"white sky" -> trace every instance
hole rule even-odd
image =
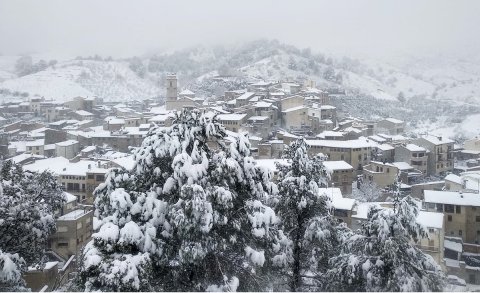
[[[370,55],[420,52],[429,53],[475,52],[480,46],[480,1],[459,0],[405,1],[384,0],[374,1],[355,0],[351,1],[335,0],[328,1],[240,0],[159,1],[89,0],[76,1],[54,0],[0,0],[0,53],[7,54],[52,52],[76,55],[102,54],[118,57],[136,55],[155,50],[170,50],[200,44],[232,44],[262,38],[271,38],[303,48],[310,47],[315,51],[334,52],[350,55],[365,53]]]

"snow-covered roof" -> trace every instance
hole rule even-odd
[[[327,170],[327,171],[344,170],[349,170],[354,168],[351,165],[344,161],[324,161],[323,164]]]
[[[167,114],[170,112],[166,110],[165,106],[159,106],[157,107],[153,107],[150,109],[150,113],[157,114]]]
[[[34,163],[23,166],[24,171],[25,170],[36,172],[50,171],[57,175],[68,175],[85,176],[87,171],[94,172],[105,173],[109,170],[96,167],[98,162],[87,160],[82,160],[78,162],[74,163],[70,163],[68,159],[61,157],[56,157],[35,161]]]
[[[269,117],[263,116],[250,116],[252,117],[248,118],[248,120],[256,121],[261,120],[261,121],[269,119]]]
[[[354,140],[348,140],[344,141],[338,140],[307,140],[306,143],[311,146],[320,146],[328,147],[349,148],[362,148],[371,147],[373,146],[372,142],[367,141],[363,139],[358,139]]]
[[[53,268],[58,265],[59,262],[57,261],[53,261],[49,262],[46,262],[43,268],[41,266],[40,269],[45,270],[49,270]],[[36,271],[38,270],[36,266],[29,266],[27,269],[29,272]],[[46,287],[48,287],[47,285]]]
[[[57,220],[65,221],[72,220],[76,220],[89,213],[90,211],[82,209],[79,209],[72,211],[58,218]]]
[[[82,116],[93,116],[94,114],[84,110],[79,110],[74,112],[77,113],[75,114]]]
[[[389,144],[377,144],[376,146],[379,150],[386,151],[394,150],[396,148]]]
[[[332,131],[326,130],[317,135],[317,137],[323,138],[327,136],[334,137],[342,137],[346,134],[344,132],[340,131]]]
[[[56,146],[63,147],[65,147],[73,145],[80,143],[79,142],[75,140],[68,140],[64,141],[56,143]]]
[[[254,107],[259,108],[268,108],[272,106],[272,103],[271,103],[260,101],[261,102],[256,102],[254,105]]]
[[[37,139],[39,140],[30,141],[26,142],[26,146],[28,147],[29,146],[33,147],[34,146],[44,146],[44,139]]]
[[[332,187],[328,188],[319,188],[319,195],[326,195],[330,198],[332,202],[332,206],[336,209],[345,210],[352,210],[354,205],[355,205],[355,199],[349,198],[344,198],[342,195],[340,188]]]
[[[432,228],[443,229],[444,218],[444,214],[442,213],[435,212],[419,211],[419,213],[417,217],[417,223],[421,224],[428,228]]]
[[[134,160],[133,155],[129,155],[131,156],[127,156],[118,158],[112,160],[112,162],[124,168],[129,171],[133,169],[135,165],[136,161]]]
[[[31,159],[29,158],[39,159],[43,159],[47,158],[45,156],[30,154],[25,153],[18,155],[8,159],[9,160],[16,164],[20,164],[26,160]]]
[[[413,152],[426,151],[426,149],[417,145],[413,144],[408,144],[404,147],[408,150]]]
[[[424,139],[435,145],[439,145],[449,143],[454,143],[454,141],[450,139],[441,137],[439,137],[431,135],[427,135],[422,137]]]
[[[392,118],[386,118],[385,120],[390,122],[393,123],[398,124],[402,124],[405,122],[403,121],[398,119]]]
[[[381,143],[386,141],[386,139],[380,136],[377,135],[373,135],[368,137],[373,140]]]
[[[392,164],[400,170],[406,170],[413,169],[413,167],[409,164],[406,162],[393,162]]]
[[[226,121],[238,121],[243,119],[248,115],[244,114],[220,114],[216,116],[219,120]]]
[[[88,146],[86,147],[80,151],[86,153],[91,152],[96,150],[96,146]]]
[[[282,113],[287,113],[299,110],[306,109],[307,109],[306,107],[302,105],[302,106],[293,107],[282,111]]]
[[[461,185],[462,183],[462,178],[459,176],[454,174],[450,174],[448,175],[443,179],[447,181],[447,180]]]
[[[286,159],[257,159],[256,162],[257,166],[264,167],[272,171],[277,171],[276,164],[277,162],[281,164],[282,165],[288,165],[288,163]]]
[[[66,192],[64,192],[63,195],[66,201],[66,203],[68,203],[73,202],[77,200],[77,197],[74,195],[70,193]]]
[[[448,249],[458,252],[460,252],[460,254],[463,250],[463,246],[461,242],[459,241],[454,241],[447,238],[445,238],[444,241],[444,248]],[[461,240],[460,238],[459,240]]]
[[[236,98],[237,99],[242,100],[246,100],[250,98],[254,95],[256,94],[253,92],[245,92],[245,93]]]
[[[424,190],[424,201],[430,203],[450,204],[454,205],[471,206],[480,206],[480,195],[473,193],[463,193],[456,191],[444,191]]]

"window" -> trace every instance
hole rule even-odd
[[[448,218],[447,218],[450,223],[452,220],[452,216],[450,215],[448,215]]]
[[[433,228],[429,228],[429,233],[434,233],[434,229]]]
[[[435,209],[435,203],[428,203],[428,209]]]
[[[104,175],[96,175],[96,181],[105,181]]]
[[[480,222],[480,216],[476,216],[476,222]]]
[[[439,203],[436,204],[437,212],[443,212],[443,204],[437,204]]]
[[[446,204],[444,206],[444,211],[448,213],[454,213],[454,205]]]
[[[63,247],[65,248],[69,246],[68,242],[61,242],[57,243],[57,246],[58,248]]]
[[[462,230],[459,230],[459,234],[458,232],[459,236],[462,236],[463,232]]]
[[[66,226],[60,226],[57,228],[57,232],[68,232],[68,227]]]
[[[456,212],[457,214],[461,214],[461,206],[457,205],[456,208]]]

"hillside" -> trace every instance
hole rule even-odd
[[[31,96],[37,95],[55,99],[61,101],[70,99],[76,96],[97,96],[107,101],[112,100],[132,100],[149,98],[160,95],[162,91],[157,85],[157,83],[149,79],[143,79],[137,76],[129,67],[127,62],[119,61],[85,60],[73,60],[59,63],[42,71],[20,77],[17,77],[11,72],[4,70],[0,72],[4,72],[4,81],[0,83],[0,89],[6,89],[12,92],[17,91],[26,92]]]

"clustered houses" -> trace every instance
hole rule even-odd
[[[402,190],[417,198],[423,207],[417,220],[428,228],[430,238],[416,244],[432,256],[447,272],[466,278],[469,282],[480,283],[479,267],[473,259],[479,253],[480,215],[476,215],[477,208],[476,204],[480,183],[480,145],[478,137],[465,142],[465,147],[454,149],[453,140],[429,135],[413,138],[404,135],[406,125],[403,121],[390,117],[377,120],[365,120],[354,117],[344,117],[331,102],[345,94],[341,89],[317,89],[314,81],[253,81],[246,87],[228,91],[222,95],[206,99],[185,88],[180,88],[175,74],[167,74],[165,99],[123,102],[106,102],[94,97],[76,97],[66,102],[55,102],[39,96],[0,105],[0,155],[31,171],[51,170],[64,188],[68,200],[63,209],[57,213],[57,231],[50,241],[49,248],[54,257],[48,270],[42,272],[30,271],[27,280],[31,288],[39,289],[50,282],[46,276],[64,274],[70,266],[69,262],[90,238],[93,231],[92,205],[94,201],[94,189],[105,180],[105,175],[110,168],[122,167],[131,170],[135,164],[130,149],[139,145],[152,127],[171,127],[176,111],[183,109],[199,109],[215,113],[219,122],[225,126],[228,137],[227,143],[241,132],[247,132],[251,143],[251,153],[257,160],[257,164],[272,169],[275,181],[276,163],[287,164],[281,157],[286,147],[293,141],[302,137],[308,142],[310,155],[323,155],[324,165],[329,175],[328,185],[321,188],[321,192],[331,197],[335,216],[355,229],[366,217],[369,203],[360,203],[350,198],[361,182],[373,182],[386,194],[399,177],[402,183]],[[391,202],[373,203],[385,208],[393,208]]]

